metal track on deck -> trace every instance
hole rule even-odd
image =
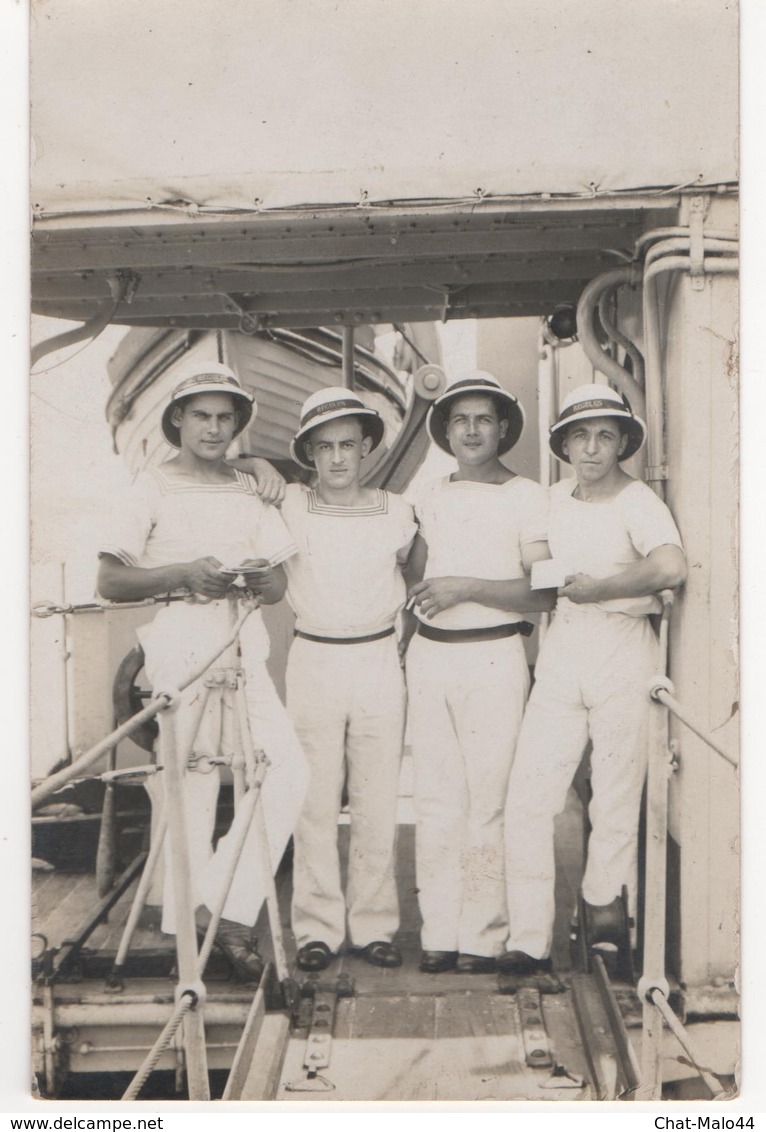
[[[365,971],[363,963],[343,959],[344,974],[315,977],[290,1030],[284,1014],[279,1021],[268,1015],[252,1050],[251,1068],[239,1072],[239,1085],[226,1099],[324,1102],[328,1101],[603,1100],[630,1099],[638,1082],[635,1056],[603,967],[591,975],[573,974],[560,994],[540,994],[533,988],[523,988],[516,994],[500,993],[495,976],[423,975],[409,966],[393,972]]]

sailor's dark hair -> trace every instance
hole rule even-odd
[[[204,390],[200,390],[181,397],[172,402],[172,410],[180,408],[183,412],[190,402],[197,397],[206,395]],[[235,391],[229,392],[220,390],[216,390],[226,396],[230,396],[232,401],[237,420],[239,421],[242,409],[238,403],[240,400]]]
[[[362,428],[362,438],[370,437],[375,439],[375,418],[361,412],[359,413],[349,413],[344,416],[334,418],[329,421],[318,420],[315,425],[309,428],[302,438],[305,444],[310,442],[314,432],[324,424],[332,423],[336,420],[346,420],[353,419],[359,422]]]
[[[441,404],[434,405],[434,413],[440,417],[445,427],[449,422],[450,413],[455,403],[463,397],[488,397],[494,405],[499,420],[511,420],[511,414],[513,410],[513,405],[508,399],[495,393],[490,389],[478,389],[474,388],[463,391],[458,390]]]

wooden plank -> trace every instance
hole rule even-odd
[[[514,1001],[496,994],[462,994],[439,996],[422,996],[413,1004],[404,996],[374,996],[368,999],[343,1000],[339,1005],[330,1063],[322,1072],[323,1081],[308,1083],[302,1065],[305,1043],[299,1036],[290,1040],[277,1099],[298,1101],[383,1100],[561,1100],[586,1099],[589,1091],[560,1085],[548,1069],[532,1069],[526,1066]],[[570,997],[563,994],[557,1002],[558,1026],[551,1033],[552,1042],[560,1041],[568,1011],[570,1031],[576,1033]],[[574,1073],[583,1072],[568,1047],[556,1060]]]
[[[370,1039],[398,1039],[421,1038],[433,1039],[435,1035],[435,999],[430,996],[393,995],[389,996],[377,995],[341,1000],[338,1005],[335,1031],[338,1036],[362,1041]]]
[[[244,1100],[271,1100],[276,1096],[289,1042],[289,1018],[285,1013],[266,1014],[263,1020],[257,1044],[254,1051],[249,1071],[243,1085],[239,1099]]]
[[[222,1096],[222,1100],[241,1100],[243,1088],[248,1077],[265,1016],[265,1004],[263,986],[262,984],[255,993]]]

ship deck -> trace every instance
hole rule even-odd
[[[582,871],[582,812],[575,791],[557,824],[557,909],[554,960],[566,986],[566,993],[542,996],[543,1017],[556,1065],[565,1067],[569,1078],[526,1065],[516,996],[500,993],[497,975],[425,974],[418,970],[420,916],[417,908],[413,824],[403,823],[398,826],[398,880],[402,917],[398,941],[405,961],[400,969],[379,969],[345,953],[313,983],[332,992],[340,975],[351,981],[354,994],[337,999],[330,1065],[309,1088],[304,1062],[308,1029],[299,1021],[289,1034],[285,1015],[268,1015],[252,1069],[243,1079],[241,1099],[326,1100],[430,1100],[595,1099],[594,1082],[579,1031],[571,985],[583,977],[571,971],[569,923]],[[134,1073],[158,1031],[173,1002],[173,940],[146,917],[135,934],[121,990],[109,991],[105,979],[119,942],[135,888],[135,879],[89,936],[81,952],[84,959],[49,987],[39,984],[34,995],[37,1025],[42,1032],[46,1008],[53,1010],[53,1026],[67,1034],[68,1052],[64,1074],[57,1084],[71,1098],[88,1095],[83,1084],[91,1075]],[[98,903],[93,874],[37,873],[33,889],[33,929],[45,935],[49,948],[66,948]],[[234,982],[211,961],[206,978],[208,993],[205,1014],[210,1070],[229,1069],[254,991]],[[299,982],[306,977],[295,971],[295,944],[289,923],[291,872],[288,856],[277,873],[279,906],[289,966]],[[181,1085],[178,1050],[168,1050],[157,1067],[167,1076],[169,1095]],[[273,958],[265,910],[256,926],[263,958]],[[342,861],[347,855],[348,825],[338,826]],[[581,1087],[572,1086],[571,1078],[583,1078]]]

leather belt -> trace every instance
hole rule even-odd
[[[345,645],[350,644],[366,643],[382,639],[394,634],[395,630],[393,626],[373,634],[366,635],[358,637],[345,637],[341,638],[333,637],[326,637],[307,633],[297,629],[294,630],[294,636],[314,642]]]
[[[534,625],[525,621],[484,628],[447,630],[438,628],[419,621],[417,627],[417,634],[428,639],[441,642],[456,643],[467,643],[499,639],[520,634],[526,637],[530,636],[534,629]]]

